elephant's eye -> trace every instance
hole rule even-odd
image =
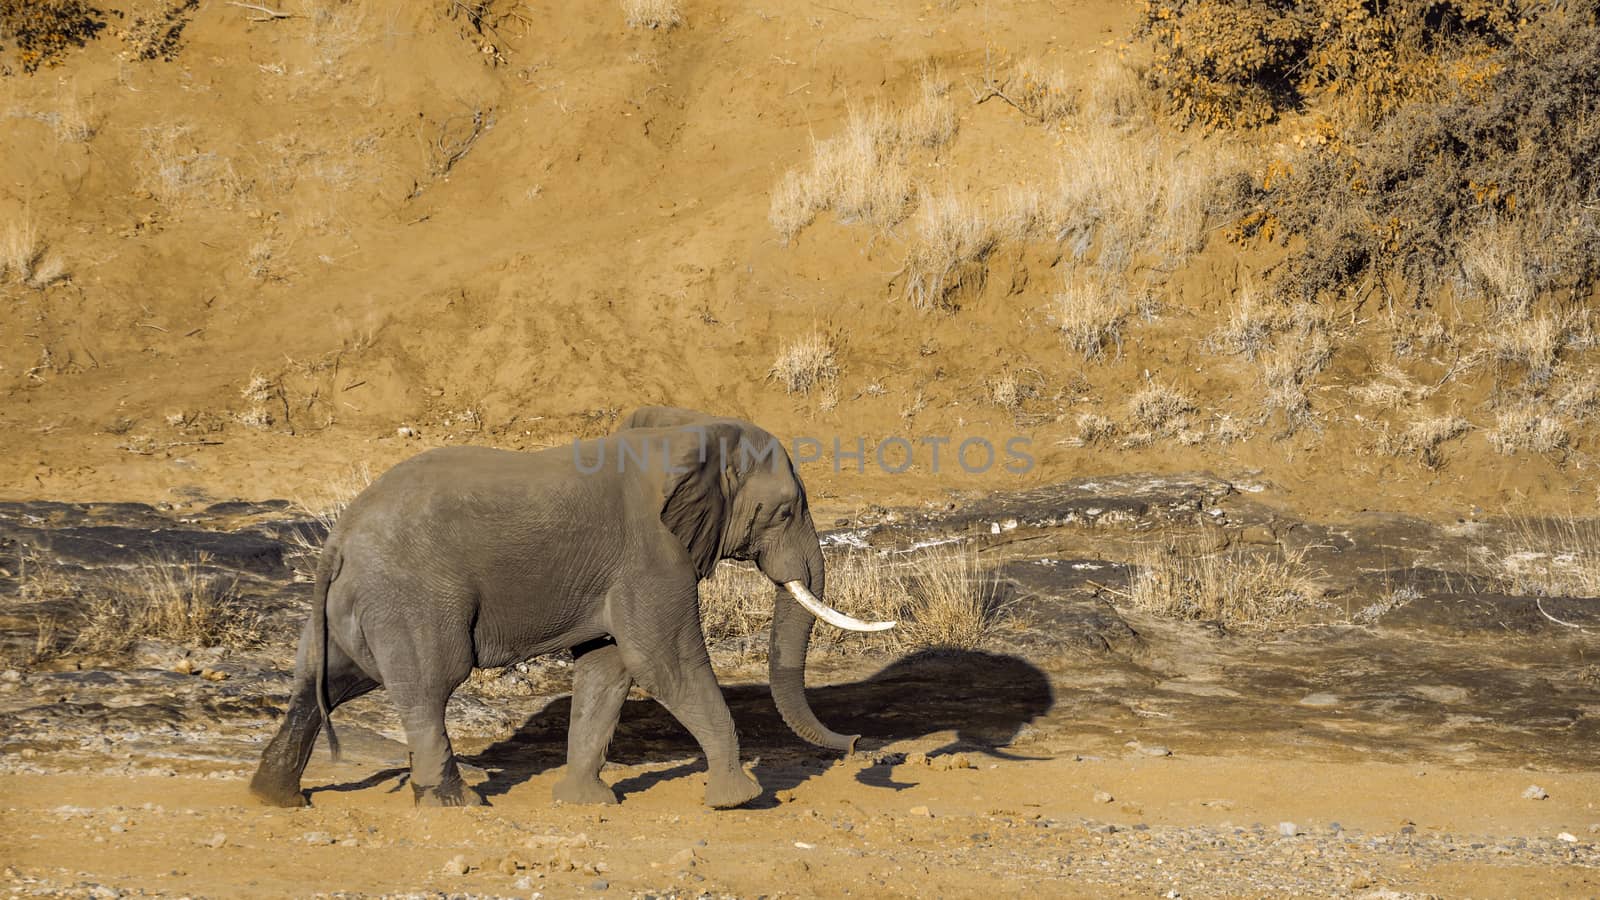
[[[779,508],[776,518],[780,521],[786,521],[792,517],[792,509],[787,506]]]

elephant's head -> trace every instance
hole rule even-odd
[[[801,738],[821,746],[850,751],[859,736],[836,734],[817,719],[804,695],[804,668],[814,617],[849,630],[873,631],[894,627],[892,622],[864,623],[822,603],[826,590],[825,564],[803,485],[783,447],[773,436],[749,422],[670,407],[645,407],[629,415],[622,428],[673,428],[693,437],[698,454],[668,474],[663,487],[662,521],[682,540],[700,578],[708,577],[722,558],[750,560],[776,585],[769,654],[770,683],[775,705],[785,721]]]

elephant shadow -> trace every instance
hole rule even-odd
[[[857,750],[869,751],[891,743],[954,731],[955,738],[932,753],[957,750],[1009,759],[1020,758],[1003,751],[1028,723],[1050,711],[1055,701],[1046,673],[1020,657],[976,651],[937,650],[920,652],[901,658],[859,682],[807,688],[807,698],[820,720],[837,731],[862,734]],[[754,771],[766,791],[754,806],[773,805],[775,792],[792,788],[827,770],[842,754],[806,744],[784,725],[765,683],[725,686],[723,692],[739,732],[744,759],[759,759]],[[626,702],[607,757],[621,764],[676,762],[672,767],[629,777],[613,785],[621,797],[705,768],[700,748],[686,730],[653,699]],[[464,759],[492,773],[478,789],[490,799],[564,762],[571,697],[559,697],[531,716],[514,734]],[[856,775],[864,785],[899,790],[912,785],[894,782],[888,766],[870,766]]]

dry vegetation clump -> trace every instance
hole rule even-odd
[[[924,73],[914,101],[895,113],[879,105],[852,108],[842,134],[813,143],[810,165],[787,171],[774,188],[769,208],[769,221],[786,243],[825,211],[832,210],[842,223],[864,222],[881,234],[903,220],[910,211],[913,189],[906,156],[914,148],[937,149],[950,141],[956,133],[956,119],[947,83],[933,73]]]
[[[999,623],[1003,612],[999,582],[974,551],[945,546],[891,556],[854,552],[829,555],[826,603],[862,619],[898,621],[895,630],[867,635],[841,632],[819,625],[813,637],[814,644],[863,649],[890,649],[908,651],[934,648],[972,649],[981,645]],[[752,565],[723,563],[700,587],[702,625],[709,640],[724,642],[743,642],[748,652],[750,640],[766,633],[770,626],[775,586]]]
[[[1512,455],[1524,451],[1542,454],[1555,452],[1566,448],[1570,440],[1570,432],[1567,425],[1557,418],[1537,409],[1524,406],[1498,414],[1495,428],[1489,431],[1486,436],[1491,446],[1502,455]]]
[[[1503,321],[1489,336],[1489,348],[1497,361],[1522,368],[1527,384],[1537,387],[1545,386],[1554,374],[1560,353],[1578,329],[1572,317],[1548,313],[1541,313],[1530,317]]]
[[[138,165],[141,186],[167,207],[182,208],[202,203],[233,201],[245,191],[245,185],[236,173],[231,160],[200,146],[197,129],[189,123],[145,127],[141,132],[143,156]]]
[[[1457,43],[1422,44],[1445,62],[1436,95],[1385,105],[1384,115],[1330,123],[1300,156],[1280,162],[1262,177],[1252,210],[1243,219],[1243,232],[1300,240],[1287,259],[1279,289],[1303,299],[1398,286],[1420,297],[1460,282],[1487,296],[1492,314],[1512,323],[1527,315],[1532,298],[1558,291],[1582,297],[1600,278],[1600,120],[1600,29],[1590,2],[1585,9],[1548,6],[1507,32],[1494,25],[1482,58],[1456,55]],[[1508,7],[1445,3],[1439,13],[1466,19],[1475,7],[1486,21],[1500,17]],[[1416,3],[1400,3],[1395,9],[1417,16]]]
[[[199,0],[143,0],[134,6],[127,25],[118,35],[126,47],[124,53],[128,58],[140,60],[174,60],[182,46],[182,34],[192,14],[199,7]]]
[[[1146,550],[1139,558],[1126,596],[1134,608],[1156,615],[1183,619],[1219,621],[1231,627],[1258,627],[1293,624],[1319,605],[1324,592],[1318,581],[1320,574],[1308,568],[1303,551],[1225,549],[1209,551],[1197,542],[1168,540]]]
[[[963,296],[981,291],[987,275],[987,260],[998,245],[998,235],[979,209],[950,192],[934,195],[924,192],[921,198],[915,219],[915,237],[908,249],[904,263],[905,294],[918,309],[956,310]]]
[[[1078,112],[1079,106],[1076,91],[1062,70],[1047,68],[1037,60],[1025,59],[1016,62],[1001,76],[989,74],[980,85],[973,88],[974,102],[981,103],[993,98],[999,98],[1027,117],[1043,124],[1049,124],[1066,120]]]
[[[101,9],[83,0],[0,0],[0,75],[11,74],[13,61],[24,72],[35,72],[38,68],[58,64],[69,49],[84,46],[106,27],[105,14]]]
[[[1142,257],[1168,264],[1182,261],[1202,246],[1206,220],[1214,205],[1219,171],[1229,168],[1223,153],[1212,144],[1164,134],[1156,129],[1085,128],[1068,136],[1063,154],[1062,173],[1052,215],[1058,226],[1057,238],[1066,241],[1077,259],[1094,251],[1096,264],[1108,273],[1121,274]]]
[[[1507,553],[1501,557],[1502,567],[1499,576],[1507,591],[1521,595],[1551,596],[1600,597],[1600,521],[1567,516],[1554,518],[1519,518],[1514,520]]]
[[[1392,456],[1408,455],[1417,457],[1420,462],[1429,469],[1439,468],[1443,464],[1442,445],[1466,433],[1472,427],[1468,421],[1456,415],[1418,417],[1398,433],[1390,431],[1387,423],[1382,428],[1376,446],[1379,453]]]
[[[631,28],[638,28],[667,30],[682,24],[683,20],[680,8],[675,0],[622,0],[622,7],[626,24]]]
[[[1128,399],[1127,405],[1128,423],[1126,443],[1130,446],[1141,446],[1162,438],[1175,436],[1188,428],[1191,416],[1198,408],[1193,398],[1173,387],[1156,382],[1151,382]]]
[[[1077,439],[1080,445],[1092,445],[1105,442],[1114,437],[1118,430],[1115,421],[1108,417],[1097,413],[1083,413],[1078,416],[1076,422],[1078,432]]]
[[[1035,398],[1039,395],[1042,380],[1037,372],[1030,371],[1023,374],[1008,370],[987,381],[988,401],[994,405],[1014,413],[1020,410],[1024,403]]]
[[[140,640],[150,639],[174,642],[197,647],[243,647],[257,645],[262,639],[259,615],[242,600],[237,591],[237,577],[215,572],[204,555],[191,560],[152,559],[142,565],[116,573],[102,592],[91,598],[85,620],[76,639],[75,649],[93,653],[114,653],[127,650]]]
[[[1378,366],[1378,378],[1349,389],[1352,396],[1361,402],[1381,410],[1391,410],[1416,404],[1433,395],[1435,388],[1418,383],[1397,366],[1387,363]]]
[[[781,384],[787,393],[807,394],[813,389],[833,383],[838,378],[837,347],[831,337],[815,329],[785,345],[769,371],[769,378]]]
[[[1088,361],[1100,357],[1113,347],[1121,353],[1121,327],[1129,312],[1128,307],[1113,296],[1113,288],[1106,278],[1086,277],[1070,270],[1066,273],[1063,289],[1054,296],[1054,313],[1055,321],[1069,347]]]
[[[345,510],[374,480],[370,466],[364,462],[350,467],[341,474],[327,480],[316,492],[305,498],[295,498],[295,506],[311,518],[311,524],[292,529],[287,536],[290,561],[298,580],[305,582],[313,580],[323,545]]]
[[[1314,424],[1315,418],[1307,389],[1314,379],[1327,365],[1332,356],[1332,347],[1327,335],[1320,331],[1300,332],[1282,343],[1261,359],[1262,376],[1267,389],[1263,402],[1263,413],[1269,415],[1273,411],[1279,411],[1285,420],[1282,435],[1294,434],[1301,427]]]

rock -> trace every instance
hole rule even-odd
[[[1557,840],[1568,843],[1576,843],[1578,839],[1575,835],[1567,832],[1562,832],[1557,835]]]
[[[1535,800],[1543,800],[1548,799],[1548,793],[1541,787],[1537,785],[1531,785],[1523,791],[1521,795],[1522,799]]]
[[[927,817],[931,818],[933,815],[929,808],[925,805],[912,806],[909,812],[912,816]]]
[[[1278,831],[1279,835],[1287,837],[1292,837],[1301,833],[1298,827],[1294,822],[1280,822],[1278,826]]]
[[[525,875],[518,878],[512,885],[513,889],[520,891],[528,891],[532,889],[533,885],[533,881],[531,877]]]
[[[120,824],[113,824],[109,829],[112,833],[121,834],[126,832],[126,827]]]
[[[178,674],[189,675],[195,672],[194,663],[190,660],[186,658],[180,660],[172,667],[172,671]]]
[[[606,891],[609,887],[609,883],[603,879],[597,879],[589,885],[590,889],[598,891]]]
[[[907,765],[929,765],[929,758],[925,752],[919,751],[912,751],[906,755],[905,761]]]
[[[334,843],[332,836],[326,832],[315,831],[303,833],[302,839],[305,843],[315,845],[325,845]]]
[[[205,668],[200,672],[200,677],[208,681],[217,682],[224,680],[228,677],[227,673],[223,671],[209,668]]]
[[[1297,704],[1301,706],[1315,708],[1327,708],[1337,706],[1341,701],[1340,697],[1332,693],[1316,692],[1302,697]]]
[[[1588,825],[1588,832],[1592,834],[1600,834],[1600,823]]]
[[[459,876],[465,876],[470,869],[463,855],[456,855],[450,859],[443,865],[442,870],[446,875]]]
[[[947,770],[974,769],[975,767],[968,756],[964,753],[958,753],[941,758],[944,762],[943,768]]]
[[[223,847],[227,841],[227,835],[222,832],[216,832],[206,841],[205,846],[215,849]]]
[[[21,671],[14,669],[8,669],[0,673],[0,682],[11,683],[19,683],[22,679]]]
[[[1097,803],[1108,804],[1114,801],[1114,796],[1108,792],[1104,791],[1096,791],[1093,796],[1093,800]]]
[[[1172,751],[1167,747],[1160,745],[1143,745],[1138,748],[1138,752],[1146,756],[1159,757],[1166,757],[1172,755]]]
[[[678,868],[686,868],[694,866],[698,860],[698,858],[693,849],[687,848],[677,852],[667,860],[667,865]]]
[[[358,839],[352,837],[339,841],[339,846],[350,848],[358,847],[360,845]]]
[[[496,867],[499,872],[508,876],[515,876],[518,870],[525,867],[521,860],[512,853],[499,860]]]

